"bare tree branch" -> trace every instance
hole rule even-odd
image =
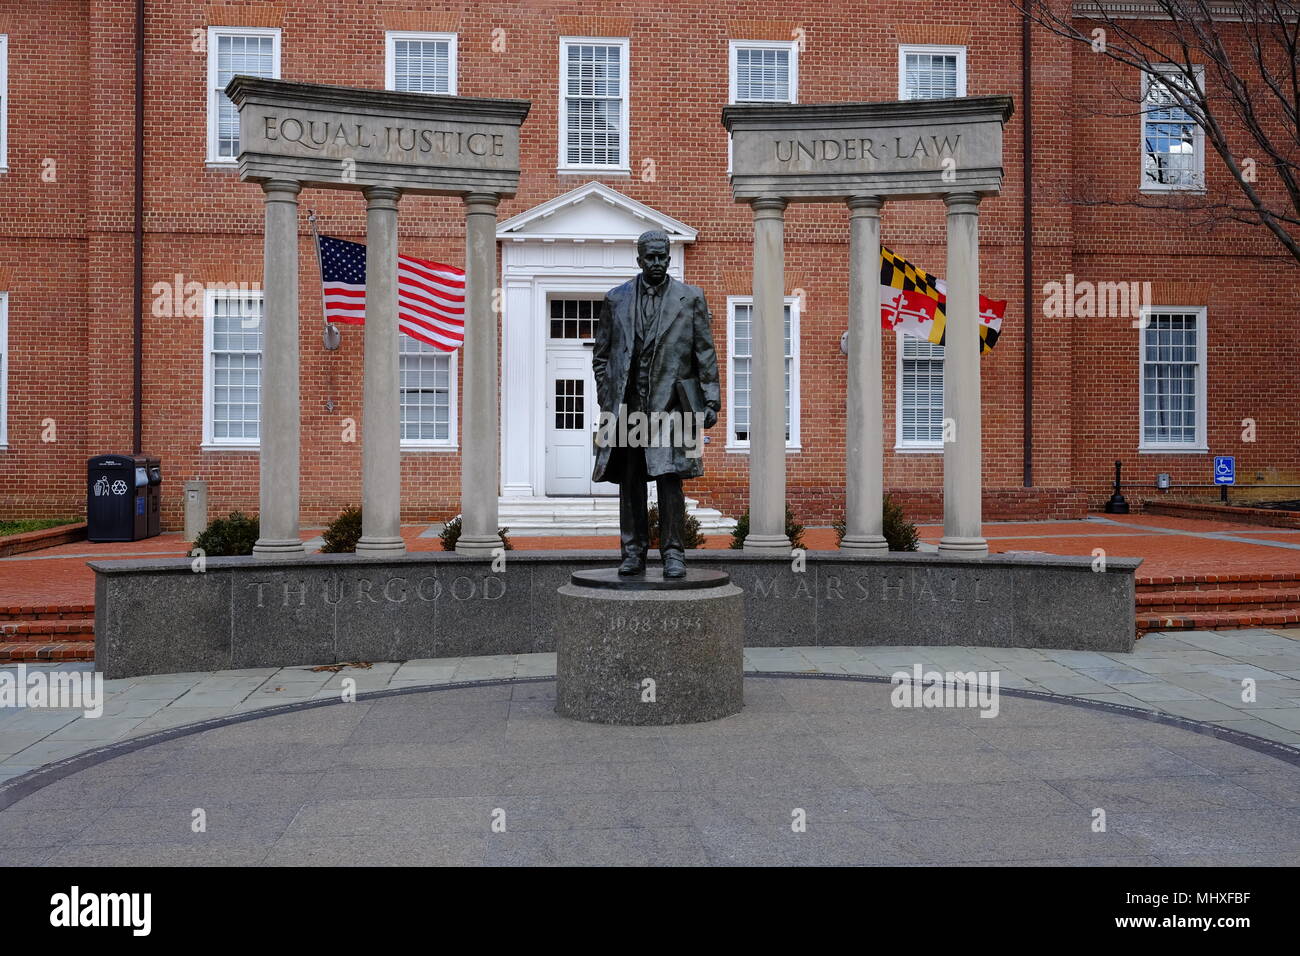
[[[1181,111],[1197,128],[1219,159],[1239,200],[1198,200],[1175,189],[1159,200],[1137,197],[1071,200],[1081,205],[1119,205],[1200,213],[1215,222],[1237,222],[1267,229],[1292,257],[1300,263],[1300,28],[1300,7],[1289,0],[1149,0],[1153,13],[1116,15],[1105,0],[1091,0],[1063,13],[1049,0],[1011,0],[1013,5],[1051,33],[1081,44],[1142,76],[1141,94],[1119,96],[1138,103],[1141,116],[1153,111],[1152,100],[1165,112]],[[1154,170],[1156,181],[1169,181],[1171,153],[1148,141],[1145,161]],[[1097,39],[1090,24],[1102,24],[1103,36]]]

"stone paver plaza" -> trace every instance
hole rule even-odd
[[[746,650],[746,710],[722,721],[662,728],[611,727],[569,721],[554,714],[553,655],[435,660],[318,672],[306,668],[158,676],[108,682],[105,714],[89,720],[68,712],[5,710],[0,720],[1,804],[0,865],[405,864],[923,864],[994,863],[1292,865],[1300,861],[1300,649],[1291,633],[1259,631],[1148,635],[1131,655],[987,648],[803,648]],[[892,707],[889,674],[918,664],[926,671],[997,670],[1004,693],[992,720],[972,708]],[[347,678],[356,680],[357,702],[337,703]],[[1256,702],[1242,702],[1242,679],[1256,680]],[[192,813],[206,812],[206,832],[192,832]],[[200,720],[211,728],[168,737]],[[1105,830],[1095,829],[1096,810],[1105,811]]]

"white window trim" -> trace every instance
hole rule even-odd
[[[1147,152],[1145,134],[1146,126],[1147,98],[1152,80],[1148,73],[1140,73],[1141,107],[1139,118],[1139,193],[1184,193],[1203,194],[1205,190],[1205,140],[1204,129],[1198,124],[1194,124],[1195,170],[1195,182],[1187,185],[1148,182],[1145,177]],[[1158,71],[1164,73],[1180,73],[1177,64],[1156,64]],[[1204,89],[1204,67],[1194,64],[1193,69],[1198,83]]]
[[[8,347],[8,338],[9,296],[8,292],[0,292],[0,450],[8,449],[8,437],[9,383],[8,374],[10,353]]]
[[[0,33],[0,173],[7,172],[9,167],[8,162],[9,131],[8,120],[9,95],[8,52],[8,36]]]
[[[559,40],[559,91],[558,107],[559,115],[558,158],[557,173],[588,173],[597,172],[631,175],[630,144],[630,39],[625,37],[589,37],[561,36]],[[620,152],[625,162],[619,165],[601,164],[572,164],[567,161],[567,49],[569,45],[591,44],[621,47],[623,68],[621,75],[621,131]]]
[[[260,441],[250,442],[245,439],[214,439],[213,407],[214,403],[214,380],[213,355],[215,304],[218,299],[238,299],[250,297],[251,292],[235,289],[205,289],[204,308],[203,361],[203,426],[201,451],[260,451]],[[265,295],[261,289],[256,293],[261,296],[263,308],[263,347],[265,343]],[[259,391],[259,435],[260,431],[262,400]],[[263,360],[261,383],[265,387],[265,364]]]
[[[449,91],[444,95],[457,95],[458,85],[458,35],[454,33],[435,33],[411,31],[387,31],[385,37],[385,89],[391,91],[395,90],[395,43],[399,40],[434,41],[448,42],[449,47],[448,62],[448,73]]]
[[[737,98],[738,84],[738,50],[743,49],[764,49],[787,50],[790,55],[790,71],[789,80],[790,98],[787,102],[793,104],[798,103],[798,59],[799,45],[797,40],[783,41],[738,40],[732,38],[729,42],[728,54],[729,62],[729,82],[728,103],[733,104],[740,102]],[[779,101],[744,101],[766,103]]]
[[[800,319],[799,298],[786,296],[783,303],[791,308],[791,384],[790,435],[786,443],[786,453],[797,453],[801,451],[800,416],[801,397],[800,386]],[[727,296],[727,385],[726,402],[727,424],[725,451],[748,454],[751,441],[734,439],[734,356],[733,351],[735,311],[737,305],[753,305],[753,296]],[[751,362],[752,358],[752,335],[751,331]]]
[[[967,97],[967,47],[963,45],[934,45],[918,44],[900,45],[898,51],[898,99],[906,99],[906,59],[909,54],[957,54],[957,97]]]
[[[943,454],[945,446],[942,440],[938,442],[905,441],[902,432],[903,408],[903,344],[904,334],[896,331],[895,410],[895,435],[894,452],[908,454]],[[945,348],[945,362],[944,367],[945,385],[947,373]]]
[[[1208,343],[1206,335],[1207,329],[1207,306],[1195,306],[1161,305],[1144,307],[1141,314],[1138,342],[1137,382],[1138,430],[1139,443],[1138,450],[1140,454],[1208,454],[1207,423],[1208,393],[1207,388]],[[1144,352],[1145,334],[1151,313],[1188,313],[1197,315],[1197,345],[1198,349],[1196,437],[1194,443],[1147,443],[1144,438],[1143,418]]]
[[[430,439],[399,439],[400,450],[415,452],[446,452],[459,450],[458,439],[458,366],[459,348],[447,354],[449,359],[448,398],[449,427],[448,438],[444,440]],[[399,381],[399,436],[400,434],[400,379]],[[399,352],[399,380],[401,356]]]
[[[238,159],[222,158],[217,155],[217,142],[218,92],[216,87],[218,38],[223,35],[257,35],[273,37],[273,78],[281,78],[281,38],[282,32],[280,28],[221,26],[209,26],[207,37],[208,66],[207,73],[207,131],[206,162],[209,167],[222,168],[233,168],[237,166]]]

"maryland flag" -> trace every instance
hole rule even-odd
[[[894,331],[941,345],[945,343],[946,319],[944,309],[946,302],[946,285],[944,281],[918,268],[907,260],[882,246],[881,251],[881,323],[883,331]],[[1006,305],[1006,301],[994,301],[981,294],[979,300],[981,352],[989,352],[997,342]]]

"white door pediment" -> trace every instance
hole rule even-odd
[[[497,234],[502,241],[537,239],[590,241],[628,241],[651,229],[660,229],[666,232],[673,244],[694,242],[698,231],[599,182],[590,182],[500,223]]]

